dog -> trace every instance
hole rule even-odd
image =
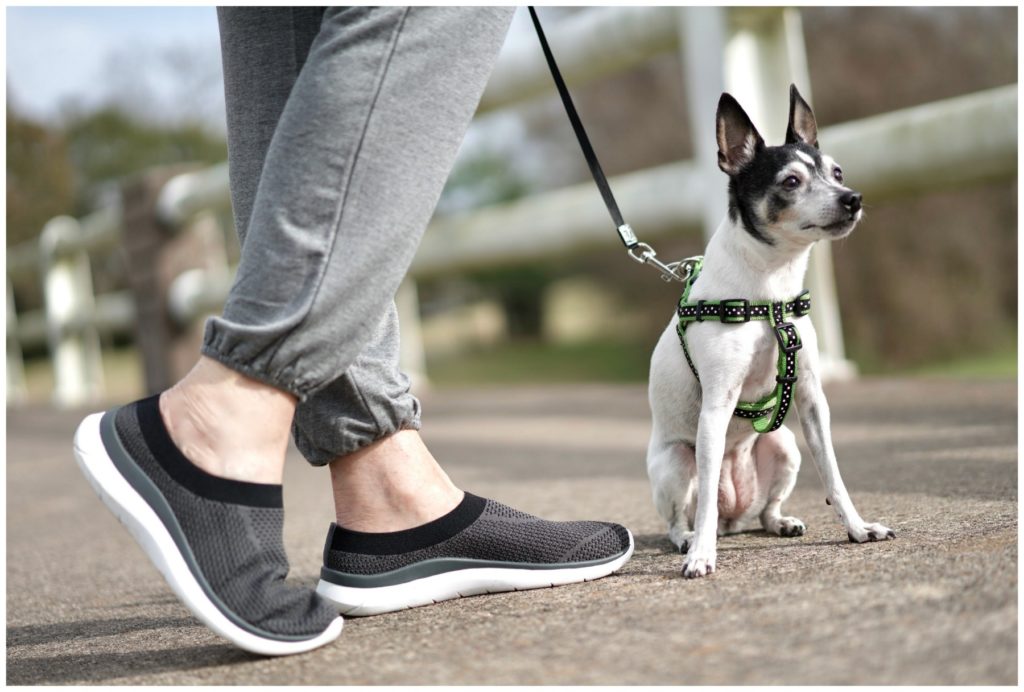
[[[806,527],[800,519],[782,514],[782,506],[795,485],[801,458],[794,434],[777,420],[775,410],[762,414],[761,433],[737,409],[740,403],[773,396],[776,404],[794,402],[807,443],[826,490],[826,499],[846,528],[849,540],[858,543],[896,538],[891,528],[861,519],[840,477],[831,437],[829,407],[822,389],[815,331],[808,315],[809,297],[801,292],[811,247],[818,241],[846,238],[863,216],[861,195],[844,184],[842,170],[832,158],[819,152],[815,115],[793,85],[785,145],[768,147],[739,103],[727,92],[720,97],[716,117],[719,168],[729,176],[729,211],[708,244],[697,278],[687,285],[687,308],[681,307],[660,338],[651,358],[649,393],[653,422],[646,463],[656,510],[667,523],[669,539],[685,556],[681,574],[690,579],[715,572],[717,537],[754,528],[756,518],[765,531],[781,536],[802,536]],[[783,306],[772,322],[750,317],[765,310],[755,305]]]

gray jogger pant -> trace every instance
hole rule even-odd
[[[394,297],[436,204],[511,21],[512,8],[420,7],[231,7],[218,9],[226,96],[230,183],[235,222],[242,245],[241,263],[222,314],[207,321],[202,353],[231,368],[299,397],[293,428],[297,447],[310,462],[319,466],[399,430],[419,428],[420,406],[398,366],[399,336]]]

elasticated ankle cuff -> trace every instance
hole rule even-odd
[[[159,408],[159,394],[136,402],[138,426],[146,444],[156,460],[173,479],[195,494],[210,500],[257,507],[283,507],[282,485],[277,484],[261,484],[227,479],[211,475],[188,460],[175,445],[163,421]],[[118,432],[124,434],[123,429]]]
[[[429,547],[450,539],[472,524],[482,513],[486,505],[486,500],[466,492],[459,505],[447,514],[429,523],[403,531],[384,533],[367,533],[349,530],[332,523],[328,543],[330,550],[369,555],[395,555]]]

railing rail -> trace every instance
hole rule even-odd
[[[843,163],[851,184],[873,201],[887,200],[940,189],[1005,179],[1016,174],[1016,150],[1017,86],[1012,85],[896,111],[821,129],[819,138],[830,154]],[[594,185],[585,183],[516,200],[512,202],[436,220],[425,237],[412,267],[417,275],[534,259],[545,253],[555,254],[582,245],[615,245],[619,243]],[[678,162],[610,178],[610,182],[636,230],[651,239],[682,229],[699,231],[702,219],[702,193],[706,186],[694,162]]]

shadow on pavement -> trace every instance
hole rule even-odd
[[[215,644],[202,646],[146,651],[121,651],[86,654],[65,654],[28,658],[7,658],[7,685],[63,684],[84,682],[97,683],[132,676],[152,675],[163,672],[191,670],[263,660],[263,658],[242,651],[228,644]]]
[[[679,552],[668,538],[666,531],[654,534],[634,534],[634,540],[635,550],[640,551],[650,550],[656,554],[674,554]]]
[[[191,617],[170,617],[164,618],[131,617],[127,618],[90,620],[62,623],[16,626],[7,628],[7,646],[30,646],[65,641],[124,634],[137,631],[196,626],[201,626],[197,620]]]

